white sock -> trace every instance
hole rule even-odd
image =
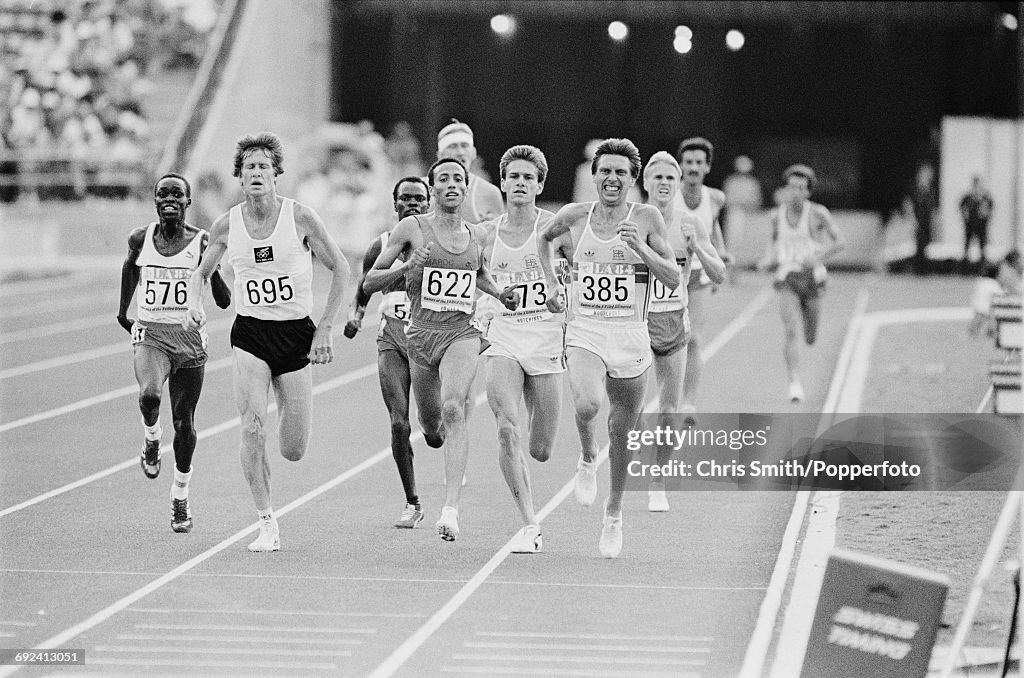
[[[143,420],[143,425],[146,440],[160,440],[162,437],[162,429],[159,420],[152,426],[147,426]]]
[[[268,506],[267,508],[262,510],[258,509],[258,513],[260,520],[265,521],[275,521],[275,519],[272,507]]]
[[[171,499],[175,499],[180,500],[188,498],[189,483],[191,478],[192,472],[191,466],[188,473],[181,473],[175,466],[174,473],[174,479],[171,488]]]

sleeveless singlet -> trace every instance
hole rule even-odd
[[[198,232],[179,253],[171,256],[165,256],[158,252],[154,243],[158,223],[152,221],[146,229],[144,241],[136,262],[140,270],[137,292],[138,320],[142,322],[180,324],[188,310],[189,278],[200,262],[203,231]]]
[[[802,270],[805,266],[804,261],[812,260],[816,244],[811,234],[810,227],[810,203],[805,200],[799,217],[795,226],[791,225],[788,216],[789,204],[783,205],[777,210],[775,221],[777,225],[776,242],[779,266],[776,271],[776,280],[783,280],[790,272]],[[823,282],[825,275],[825,267],[818,263],[814,268],[815,279],[819,282]]]
[[[382,291],[382,297],[379,308],[379,314],[407,322],[410,316],[410,300],[405,288],[405,278],[399,278],[396,282]],[[385,232],[380,235],[381,251],[386,249],[389,237],[389,232]],[[402,266],[404,262],[397,258],[390,268],[393,270]]]
[[[481,261],[481,248],[468,224],[463,221],[462,225],[470,234],[469,244],[463,252],[455,253],[444,248],[438,240],[432,227],[416,214],[415,218],[423,235],[424,245],[432,242],[431,251],[423,267],[410,270],[406,274],[406,287],[411,305],[411,320],[414,325],[425,328],[446,329],[471,324],[475,303],[476,277]]]
[[[708,229],[710,234],[713,228],[714,221],[713,206],[710,190],[707,186],[702,185],[700,193],[701,197],[700,202],[695,209],[690,209],[687,205],[681,191],[677,192],[675,202],[675,206],[677,211],[683,214],[688,214],[698,216]],[[693,257],[691,264],[691,271],[699,271],[703,270],[703,265],[697,257]]]
[[[681,225],[684,217],[678,210],[674,210],[671,222],[667,224],[667,240],[674,253],[676,263],[680,271],[680,284],[673,290],[669,290],[655,276],[651,276],[651,300],[649,313],[657,313],[679,311],[688,306],[688,292],[686,282],[689,277],[692,263],[698,260],[686,246],[686,241],[682,233]]]
[[[496,227],[494,244],[490,259],[490,270],[498,288],[503,289],[510,285],[515,285],[520,295],[520,304],[516,310],[509,310],[500,304],[495,303],[497,318],[517,324],[533,323],[554,320],[560,324],[563,319],[563,314],[554,315],[546,307],[547,298],[545,277],[540,264],[537,241],[537,229],[542,213],[539,209],[532,232],[524,243],[518,247],[511,247],[501,239],[500,230],[502,223],[507,222],[507,214],[499,217]]]

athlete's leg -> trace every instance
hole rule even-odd
[[[195,411],[204,382],[205,365],[192,368],[179,369],[169,376],[169,391],[175,436],[173,442],[176,469],[181,473],[189,473],[191,469],[192,459],[196,447],[197,437],[194,420]]]
[[[242,349],[234,348],[235,363],[234,386],[237,407],[241,418],[241,435],[240,458],[243,471],[258,511],[265,512],[271,509],[270,468],[266,453],[266,435],[267,413],[271,376],[270,367],[263,361]]]
[[[680,412],[683,399],[683,376],[686,371],[688,347],[684,345],[679,351],[669,355],[654,355],[654,369],[658,393],[657,410],[659,414],[659,425],[680,428],[679,422],[674,421],[674,415]],[[657,449],[657,464],[662,465],[669,461],[672,451],[672,446],[662,446]]]
[[[550,458],[555,444],[561,409],[561,387],[562,373],[527,375],[524,386],[525,401],[529,420],[529,453],[536,461],[545,462]]]
[[[682,404],[690,411],[696,406],[696,399],[704,365],[702,352],[706,326],[707,305],[711,294],[711,286],[691,286],[688,290],[688,305],[691,328],[687,357],[684,373]]]
[[[568,346],[566,351],[569,379],[575,413],[575,419],[581,445],[583,459],[587,462],[595,462],[598,450],[596,431],[596,417],[603,402],[607,369],[603,361],[598,355],[580,347]]]
[[[647,379],[647,372],[636,377],[626,378],[610,378],[606,381],[610,407],[608,423],[609,431],[609,456],[610,488],[606,514],[619,514],[629,465],[633,454],[627,447],[628,433],[635,428],[642,409]]]
[[[301,369],[275,376],[271,379],[278,408],[278,419],[279,445],[281,454],[290,461],[297,461],[303,458],[307,451],[312,429],[312,365],[307,365]]]
[[[418,420],[423,432],[425,440],[430,447],[440,448],[444,442],[445,436],[441,415],[441,382],[438,367],[422,364],[410,359],[410,369],[412,390],[417,406]]]
[[[778,290],[777,296],[779,304],[779,309],[784,331],[784,355],[788,377],[791,384],[799,382],[799,341],[800,325],[802,321],[799,298],[796,293],[786,287]]]
[[[468,456],[468,434],[466,424],[466,404],[476,372],[480,342],[478,336],[457,341],[448,346],[439,365],[440,391],[440,412],[444,435],[446,494],[445,506],[453,508],[457,510]]]
[[[815,344],[820,315],[821,301],[821,295],[800,297],[800,305],[804,331],[805,343],[809,346]]]
[[[406,502],[414,505],[419,503],[416,489],[412,447],[410,442],[409,401],[411,380],[409,362],[398,350],[382,350],[378,354],[379,377],[382,395],[389,413],[391,429],[391,446],[394,460],[405,492]]]
[[[493,356],[485,358],[487,398],[496,420],[499,446],[499,466],[524,523],[528,525],[536,523],[529,474],[523,454],[520,437],[521,427],[519,419],[520,401],[522,397],[525,376],[519,363],[506,357]]]
[[[139,388],[138,404],[145,426],[152,427],[158,424],[163,386],[171,371],[171,364],[167,355],[162,351],[151,346],[143,345],[137,345],[134,352],[134,369]]]

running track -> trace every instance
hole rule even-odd
[[[433,530],[442,494],[441,456],[414,438],[420,494],[428,515],[418,530],[401,532],[390,526],[404,503],[388,445],[389,427],[377,384],[372,319],[354,341],[336,337],[336,362],[314,370],[314,437],[306,459],[288,463],[271,446],[275,507],[281,516],[282,551],[255,555],[245,550],[256,529],[252,502],[237,461],[238,431],[232,395],[227,313],[211,307],[210,362],[197,417],[200,434],[191,493],[196,529],[187,536],[170,532],[168,494],[173,460],[168,406],[163,404],[165,468],[157,481],[145,480],[137,464],[141,435],[128,337],[115,323],[117,271],[6,285],[0,296],[0,647],[85,648],[85,667],[0,667],[0,676],[20,675],[458,676],[726,676],[767,674],[773,633],[782,623],[778,564],[784,584],[799,520],[789,522],[800,495],[778,492],[711,492],[670,495],[671,513],[649,514],[644,492],[626,495],[624,553],[616,560],[601,559],[597,546],[608,471],[601,467],[598,501],[588,509],[577,505],[570,490],[578,449],[567,397],[556,454],[546,465],[530,461],[536,506],[542,510],[545,551],[537,555],[509,555],[506,543],[521,526],[497,466],[494,420],[481,395],[471,418],[471,455],[460,515],[461,537],[455,544],[442,543]],[[797,409],[785,402],[780,323],[763,277],[748,272],[712,297],[708,336],[710,352],[700,401],[704,411],[819,412],[826,404],[848,327],[860,303],[870,309],[877,298],[861,292],[882,284],[871,275],[834,275],[817,347],[805,356],[804,381],[809,401]],[[890,289],[884,308],[938,304],[932,295],[894,300]]]

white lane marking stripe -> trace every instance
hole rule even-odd
[[[560,639],[583,640],[603,640],[626,641],[632,640],[656,642],[714,642],[714,637],[700,636],[654,635],[649,636],[620,634],[568,633],[520,632],[482,631],[474,631],[474,636],[483,637],[515,638]]]
[[[102,314],[56,323],[7,332],[0,334],[0,344],[5,344],[42,338],[64,333],[103,326],[112,326],[114,322],[109,314]]]
[[[12,306],[0,308],[0,321],[72,309],[80,309],[84,307],[104,305],[114,309],[118,302],[118,296],[108,294],[101,296],[90,294],[56,301],[50,296],[43,300],[19,306]],[[111,318],[110,313],[106,317]]]
[[[132,593],[120,599],[81,622],[36,645],[34,649],[55,649],[66,646],[68,642],[91,629],[194,568],[246,536],[258,530],[260,524],[258,520],[214,546]],[[279,518],[386,459],[391,458],[392,451],[389,445],[350,469],[294,500],[275,513]],[[18,670],[20,666],[0,666],[0,678],[10,675]],[[320,392],[327,390],[326,385],[333,384],[331,388],[341,384],[342,377],[320,385]],[[484,392],[476,398],[475,405],[479,406],[487,400]],[[411,440],[422,439],[422,431],[411,435]],[[339,643],[348,639],[335,639],[331,642]],[[272,639],[261,639],[265,642]]]
[[[622,645],[600,644],[548,643],[481,642],[465,642],[462,647],[477,649],[539,650],[558,650],[604,652],[633,652],[679,654],[710,654],[711,647],[694,647],[663,645],[640,645],[634,644]]]
[[[126,336],[124,341],[117,342],[103,346],[32,363],[29,363],[0,371],[0,379],[5,379],[62,367],[121,353],[131,355],[132,349],[130,339]],[[217,331],[233,323],[233,317],[219,319],[207,324],[207,331]]]
[[[107,468],[68,484],[42,494],[0,511],[0,518],[90,483],[139,464],[139,458],[136,457]],[[313,389],[314,396],[377,373],[378,368],[376,364],[369,364],[358,369],[317,385]],[[236,417],[198,432],[197,440],[202,440],[239,426],[240,418]],[[161,447],[162,454],[173,450],[173,442]],[[268,413],[276,411],[278,405],[274,402],[268,405]]]
[[[59,280],[47,279],[17,282],[5,282],[0,289],[0,298],[23,296],[31,294],[49,294],[67,288],[79,287],[86,281],[90,280],[90,275],[79,273],[64,277]]]
[[[567,676],[575,678],[701,678],[701,674],[690,672],[668,672],[644,670],[638,672],[619,669],[605,670],[600,669],[541,667],[501,667],[492,665],[472,666],[457,666],[441,665],[440,670],[444,673],[466,673],[475,675],[494,676],[500,675],[521,676],[538,676],[544,678],[552,678],[560,676]]]
[[[183,647],[157,647],[133,645],[101,645],[90,649],[89,660],[93,659],[96,653],[144,653],[149,654],[164,653],[173,655],[190,653],[197,654],[242,655],[251,657],[254,652],[251,648],[205,648]],[[350,657],[353,653],[348,650],[306,650],[275,648],[259,648],[258,655],[265,656],[336,657]]]
[[[377,629],[357,628],[344,628],[297,626],[234,625],[198,624],[165,624],[135,623],[134,628],[142,630],[181,630],[204,631],[237,631],[286,633],[313,633],[336,634],[377,634]]]
[[[650,666],[706,666],[706,660],[680,657],[648,657],[593,655],[581,656],[559,655],[515,654],[485,654],[455,653],[451,659],[455,661],[515,662],[538,663],[542,662],[563,663],[606,664],[622,664]]]
[[[513,537],[450,599],[390,655],[370,674],[369,678],[386,678],[392,676],[440,626],[444,624],[506,558],[511,552]],[[749,321],[771,296],[770,292],[765,291],[754,298],[722,331],[719,336],[724,335],[731,338]],[[570,479],[536,515],[540,522],[557,507],[572,491],[574,479]],[[716,337],[708,345],[704,358],[706,363],[726,344]],[[598,466],[600,466],[607,453],[606,445],[598,456]],[[655,406],[656,399],[652,398],[647,404],[645,409]]]
[[[296,670],[337,670],[339,666],[333,663],[305,663],[239,660],[208,660],[179,658],[181,659],[161,659],[150,657],[143,657],[138,659],[117,657],[103,658],[94,658],[90,656],[87,664],[105,666],[150,666],[175,667],[179,666],[194,668],[206,667],[215,668],[242,668]]]

